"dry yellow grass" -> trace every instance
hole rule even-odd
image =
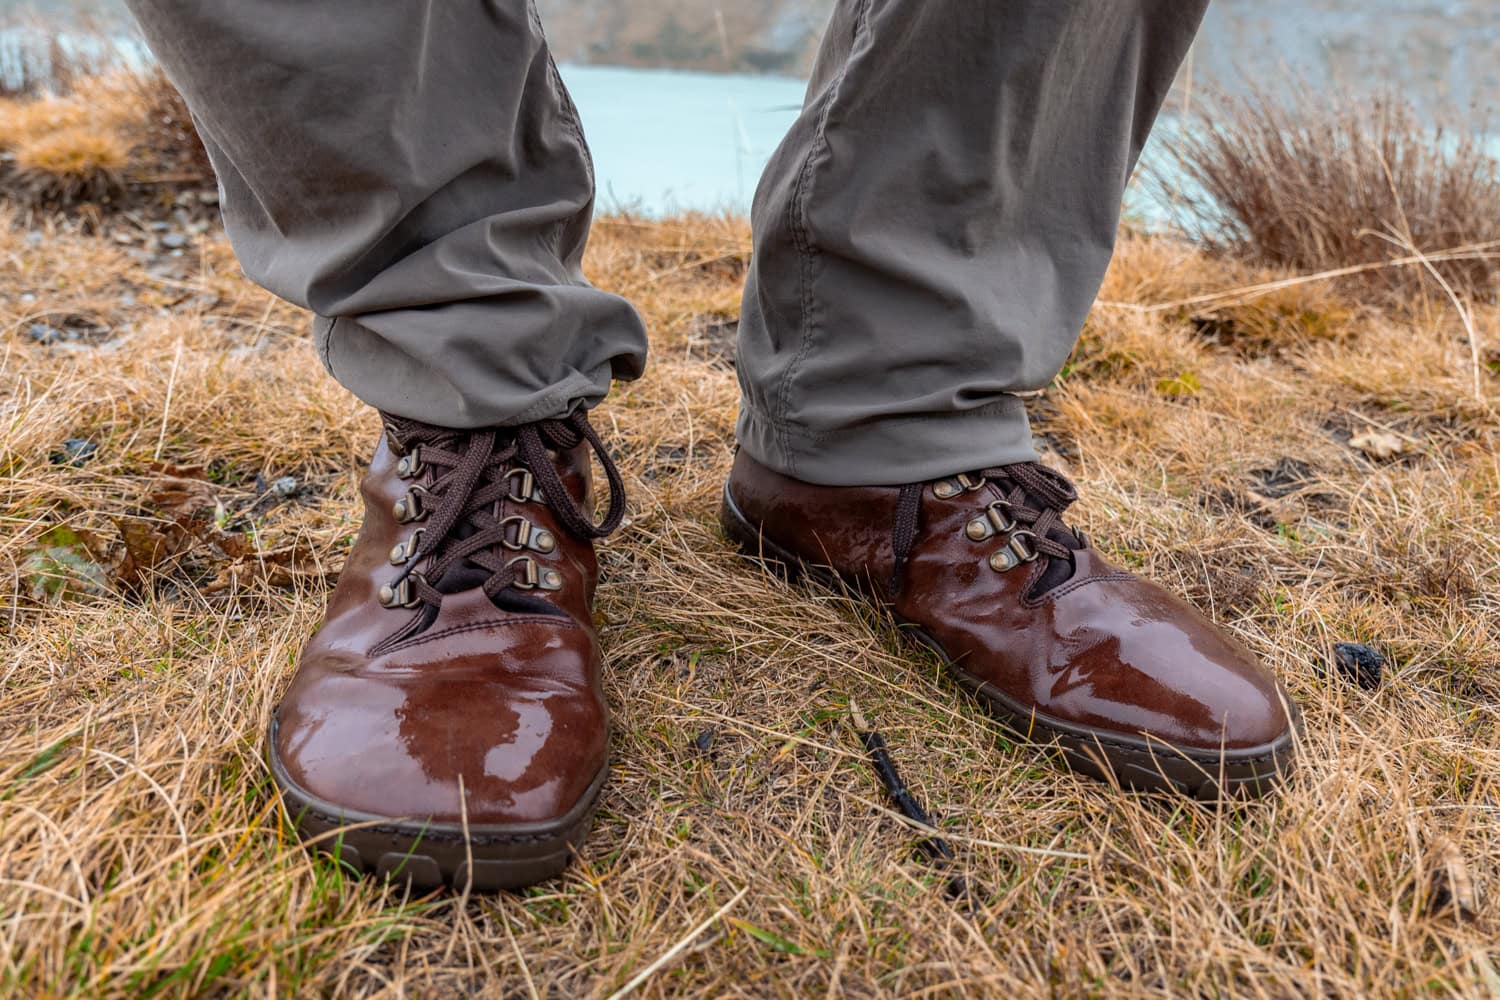
[[[30,199],[39,204],[68,204],[80,201],[104,203],[116,198],[123,190],[121,172],[128,162],[129,145],[122,138],[108,131],[98,131],[83,125],[44,133],[18,142],[14,148],[15,187],[29,193]]]
[[[735,400],[730,331],[749,242],[743,221],[690,218],[659,223],[602,219],[589,260],[594,280],[641,303],[654,334],[648,379],[618,388],[595,418],[622,460],[631,497],[629,525],[603,547],[600,611],[614,717],[613,770],[594,837],[566,877],[516,896],[411,898],[304,854],[283,824],[260,758],[264,728],[359,519],[355,486],[378,421],[323,374],[296,312],[242,281],[220,236],[205,238],[188,257],[147,266],[107,240],[0,225],[0,557],[7,582],[0,642],[0,992],[16,995],[607,996],[672,952],[638,987],[639,996],[1488,994],[1499,990],[1500,781],[1500,377],[1481,371],[1453,315],[1436,306],[1385,315],[1306,284],[1265,299],[1153,308],[1267,278],[1161,239],[1127,238],[1070,369],[1033,406],[1043,442],[1084,490],[1080,523],[1115,556],[1191,596],[1272,664],[1307,710],[1302,769],[1280,799],[1230,810],[1125,794],[1054,769],[987,718],[927,656],[839,594],[789,590],[736,559],[714,525],[716,494],[730,461]],[[969,914],[943,897],[942,880],[910,854],[917,835],[892,819],[849,728],[849,698],[883,731],[912,788],[941,819],[984,903]],[[99,583],[122,530],[172,532],[165,474],[193,482],[202,520],[137,586]],[[1335,640],[1376,642],[1394,666],[1374,693],[1317,674],[1313,666]],[[1399,438],[1403,454],[1373,462],[1348,442],[1371,427]],[[69,322],[105,333],[44,345],[31,326]],[[97,455],[77,468],[51,457],[69,437],[95,442]],[[260,571],[256,553],[296,550],[301,573]],[[240,536],[250,548],[222,591],[227,555],[215,533]],[[264,499],[255,476],[297,478],[293,495]],[[88,554],[61,529],[94,534]]]
[[[88,126],[95,123],[88,107],[82,101],[62,99],[38,99],[34,100],[0,102],[0,150],[13,151],[18,145],[58,131]]]
[[[0,153],[9,154],[10,162],[0,164],[0,192],[27,206],[51,208],[83,205],[96,210],[108,202],[118,202],[132,183],[143,200],[150,201],[156,187],[213,184],[205,156],[192,128],[185,104],[158,71],[117,71],[112,74],[78,78],[64,94],[0,101]]]

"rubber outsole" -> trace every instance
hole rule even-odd
[[[267,762],[289,818],[308,849],[333,857],[355,873],[407,884],[420,891],[444,888],[490,893],[527,887],[559,875],[581,848],[590,828],[608,770],[606,765],[593,780],[581,800],[559,819],[550,823],[495,826],[468,826],[382,817],[345,809],[314,796],[293,783],[275,755],[276,725],[274,719],[267,747]]]
[[[1054,746],[1067,766],[1082,774],[1133,789],[1181,794],[1205,801],[1264,796],[1282,783],[1293,768],[1298,720],[1293,707],[1293,724],[1284,736],[1260,747],[1217,750],[1179,747],[1142,736],[1082,726],[1048,716],[1020,704],[993,685],[961,668],[933,637],[876,601],[893,618],[902,633],[908,634],[936,653],[959,683],[978,695],[1000,722],[1029,743]],[[849,587],[869,595],[862,581],[845,579],[829,567],[812,564],[766,538],[739,509],[726,482],[719,516],[724,532],[746,557],[791,583],[806,578],[829,587]]]

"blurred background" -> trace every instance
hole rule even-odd
[[[832,0],[740,0],[732,4],[682,0],[538,0],[558,59],[581,111],[598,166],[601,207],[659,216],[686,210],[747,210],[760,169],[800,106],[806,79]],[[1483,131],[1500,92],[1500,20],[1493,0],[1216,0],[1155,147],[1172,140],[1174,119],[1200,95],[1262,91],[1276,97],[1336,93],[1397,93],[1427,121],[1459,124],[1467,131]],[[117,39],[128,58],[141,58],[121,0],[42,0],[10,8],[0,73],[16,74],[18,43],[29,33],[73,29],[72,43],[85,48],[101,37]],[[1138,188],[1129,200],[1130,212],[1147,223],[1162,221],[1169,208]]]

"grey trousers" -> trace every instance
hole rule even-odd
[[[801,115],[773,157],[754,199],[754,251],[739,328],[740,442],[760,462],[798,479],[829,485],[890,485],[1035,458],[1020,392],[1046,387],[1071,351],[1112,252],[1123,190],[1208,0],[837,0]],[[453,428],[519,424],[599,403],[614,380],[641,376],[648,346],[641,319],[627,301],[589,285],[580,268],[594,201],[592,166],[578,116],[557,73],[531,0],[129,0],[151,47],[192,108],[219,178],[226,230],[247,276],[314,313],[317,349],[333,377],[381,410]]]

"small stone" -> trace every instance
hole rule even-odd
[[[27,292],[22,294],[20,298],[23,303],[31,304],[35,302],[37,298],[34,293]]]
[[[49,459],[54,465],[67,465],[75,467],[81,467],[96,456],[98,448],[97,444],[87,439],[71,438],[64,441],[60,449],[51,453]]]
[[[200,192],[198,196],[200,203],[206,206],[214,206],[218,205],[220,200],[218,190],[207,189]]]
[[[711,749],[715,734],[713,730],[709,729],[702,732],[694,739],[693,745],[699,752],[708,753]]]
[[[1367,644],[1341,642],[1333,644],[1332,657],[1335,672],[1343,679],[1369,692],[1378,688],[1382,680],[1385,657],[1380,651]],[[1326,673],[1326,666],[1318,672]]]
[[[184,248],[187,244],[187,238],[183,235],[179,233],[169,233],[161,238],[160,243],[162,247],[168,250],[175,250]]]
[[[66,332],[44,323],[32,323],[28,329],[28,335],[35,341],[42,344],[52,344],[67,339]]]
[[[150,224],[150,230],[157,232],[167,232],[170,228],[169,223],[162,221],[155,221]]]
[[[1379,461],[1384,461],[1398,456],[1408,451],[1408,443],[1397,435],[1387,432],[1371,430],[1352,437],[1349,442],[1349,446],[1364,453],[1368,458]]]
[[[283,476],[271,483],[270,492],[279,497],[289,497],[296,493],[300,485],[298,480],[292,476]]]

